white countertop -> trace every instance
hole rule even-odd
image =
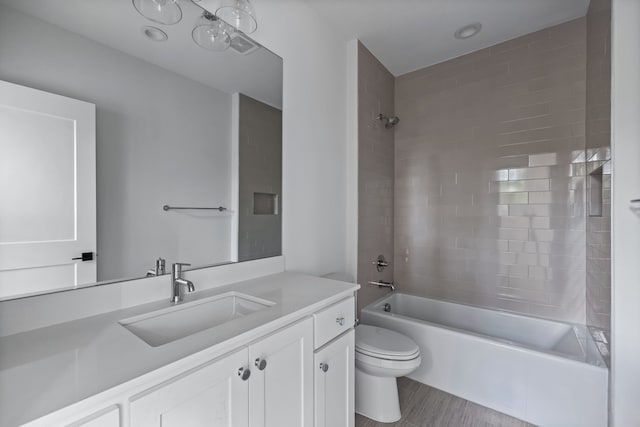
[[[186,295],[184,303],[233,291],[276,302],[273,306],[227,323],[157,347],[151,347],[117,322],[123,319],[171,306],[167,288],[167,299],[0,338],[0,426],[19,425],[164,367],[172,363],[204,351],[212,355],[221,354],[295,321],[331,303],[352,295],[360,286],[296,273],[286,272],[222,286]]]

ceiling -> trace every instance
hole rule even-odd
[[[385,66],[393,75],[397,76],[545,28],[584,16],[588,10],[589,0],[305,0],[347,39],[358,38]],[[454,39],[454,32],[461,27],[479,21],[483,27],[476,36],[464,40]]]
[[[131,0],[0,0],[0,5],[6,5],[34,17],[45,21],[201,83],[228,93],[240,92],[278,108],[282,107],[282,59],[266,49],[262,48],[247,55],[240,55],[230,49],[224,52],[210,52],[197,46],[191,36],[192,28],[203,11],[190,1],[180,1],[184,18],[177,24],[168,26],[154,23],[139,15],[133,6]],[[159,27],[169,35],[167,42],[154,42],[143,36],[140,28],[147,25]]]

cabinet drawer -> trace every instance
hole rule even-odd
[[[322,346],[331,340],[349,329],[354,327],[355,319],[355,308],[354,297],[350,297],[314,314],[314,326],[315,330],[314,345],[316,349]]]

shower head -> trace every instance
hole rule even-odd
[[[386,129],[388,129],[392,128],[399,123],[400,120],[399,117],[395,116],[388,117],[383,114],[379,114],[377,118],[379,120],[384,122],[384,125]]]

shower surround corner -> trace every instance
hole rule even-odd
[[[369,304],[388,292],[387,288],[380,289],[367,284],[370,281],[382,281],[392,282],[394,277],[394,129],[385,129],[384,122],[378,119],[379,113],[389,117],[394,115],[394,77],[360,41],[358,47],[358,249],[357,280],[363,286],[359,292],[358,303],[359,309]],[[381,272],[377,271],[373,262],[382,254],[390,265]]]

